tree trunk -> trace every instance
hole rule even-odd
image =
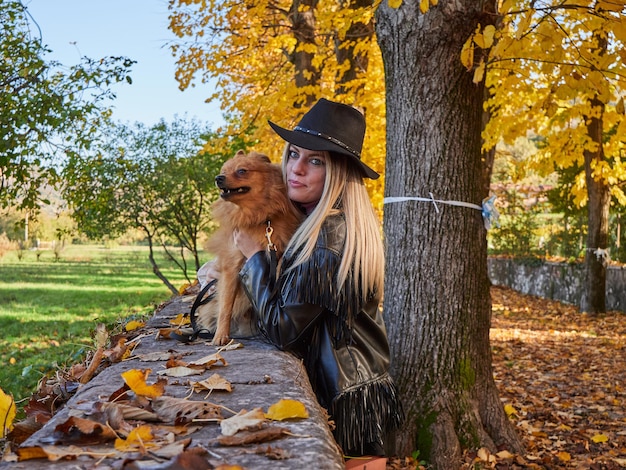
[[[362,83],[357,90],[352,84],[353,81],[366,73],[369,65],[369,55],[364,51],[358,52],[358,47],[365,39],[374,37],[374,21],[369,21],[368,23],[360,22],[356,22],[351,25],[345,35],[345,38],[335,38],[337,62],[341,68],[347,60],[347,69],[340,72],[337,78],[337,94],[344,94],[351,93],[357,97],[363,87]],[[347,3],[350,9],[356,10],[367,8],[372,6],[373,0],[348,0]]]
[[[314,53],[311,51],[311,47],[315,47],[316,24],[314,13],[318,0],[295,0],[292,4],[289,13],[289,19],[292,25],[293,34],[296,40],[296,44],[292,58],[292,61],[295,67],[295,84],[297,88],[302,88],[309,87],[312,89],[318,84],[320,77],[320,72],[313,64]],[[293,103],[297,107],[302,107],[306,109],[312,105],[315,100],[315,94],[311,92],[306,92],[304,103]]]
[[[609,211],[610,201],[610,189],[602,175],[594,176],[593,172],[596,163],[602,163],[604,156],[602,139],[604,103],[595,97],[592,101],[592,108],[599,110],[596,116],[588,118],[587,125],[588,135],[597,145],[596,151],[584,150],[585,171],[588,197],[588,221],[587,248],[585,256],[585,280],[580,308],[581,312],[593,314],[606,312],[606,268],[607,256]]]
[[[463,450],[487,447],[491,450],[506,448],[513,452],[521,452],[521,442],[504,412],[494,381],[489,337],[491,306],[487,268],[486,230],[479,210],[440,203],[409,201],[385,205],[384,228],[388,250],[384,307],[393,359],[392,369],[407,411],[407,420],[396,438],[394,453],[406,456],[416,449],[436,470],[459,468]],[[419,12],[418,2],[405,2],[396,10],[383,1],[377,12],[377,32],[385,66],[386,80],[387,126],[386,196],[414,196],[478,204],[487,196],[485,171],[481,156],[483,84],[476,85],[459,60],[462,46],[480,22],[482,26],[494,23],[495,1],[458,0],[454,2],[440,2],[425,14]]]

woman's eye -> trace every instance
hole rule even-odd
[[[297,152],[293,150],[290,150],[288,156],[291,159],[297,159],[299,156]]]
[[[322,159],[318,158],[313,158],[309,160],[312,165],[319,166],[324,164],[324,162]]]

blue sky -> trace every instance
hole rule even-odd
[[[43,42],[52,52],[45,57],[49,60],[57,60],[67,66],[78,64],[81,56],[97,59],[107,56],[125,56],[137,61],[131,72],[133,83],[116,85],[113,89],[118,98],[113,102],[114,109],[113,118],[123,122],[141,122],[152,124],[163,118],[170,122],[176,114],[180,117],[195,117],[216,127],[224,122],[217,103],[207,104],[203,102],[214,90],[208,85],[198,84],[194,87],[181,92],[174,77],[175,61],[166,45],[174,36],[168,29],[167,0],[21,0],[41,29]],[[35,26],[31,32],[35,35],[39,34]]]

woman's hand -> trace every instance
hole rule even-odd
[[[238,230],[234,230],[233,236],[233,240],[235,245],[241,252],[246,259],[250,258],[252,256],[258,252],[264,250],[264,244],[260,242],[249,234]]]

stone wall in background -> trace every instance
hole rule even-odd
[[[522,293],[564,302],[579,306],[581,299],[584,273],[583,264],[556,263],[537,260],[530,261],[499,258],[488,258],[488,270],[492,284],[509,287]],[[626,267],[609,266],[607,270],[606,297],[606,310],[616,310],[626,313]]]

